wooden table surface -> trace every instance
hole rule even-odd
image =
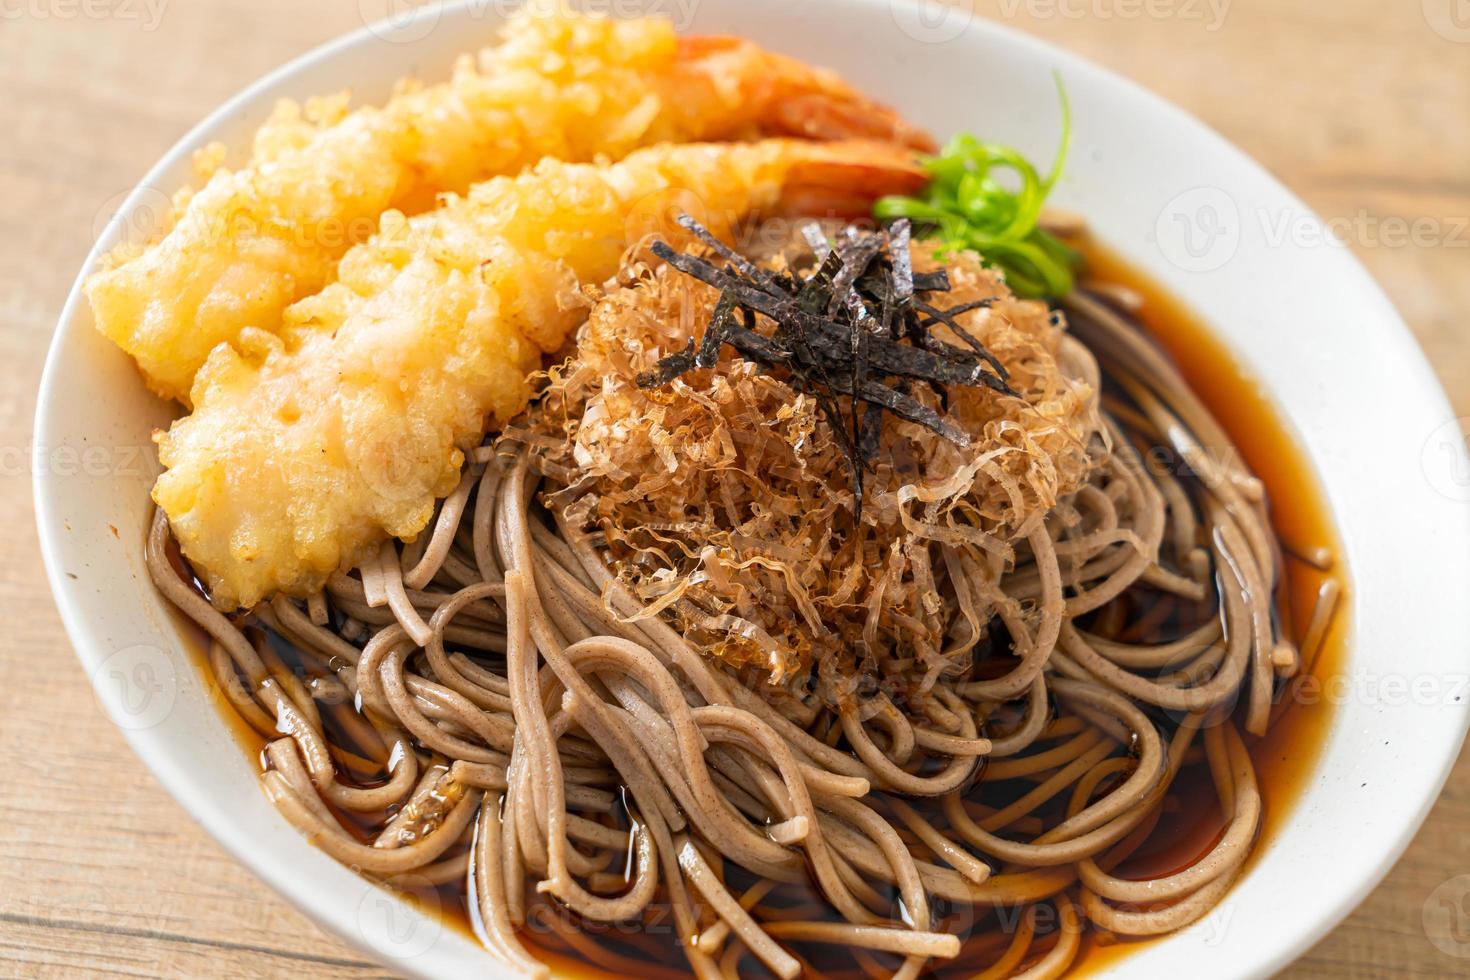
[[[310,924],[230,859],[162,790],[96,706],[58,620],[40,567],[30,492],[31,425],[40,367],[61,303],[110,203],[205,112],[278,63],[361,24],[362,11],[385,11],[388,0],[0,0],[0,503],[10,517],[0,528],[0,619],[10,631],[0,650],[0,976],[130,975],[367,976],[386,972]],[[1389,293],[1429,353],[1460,415],[1470,415],[1470,3],[1464,0],[981,0],[977,9],[1119,70],[1203,118],[1263,163],[1338,226]],[[1288,971],[1291,976],[1453,976],[1470,972],[1470,961],[1445,955],[1425,932],[1423,910],[1436,886],[1470,870],[1470,763],[1463,759],[1412,849],[1357,913]]]

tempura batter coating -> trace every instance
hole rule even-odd
[[[179,194],[173,228],[139,254],[114,256],[115,266],[94,276],[86,287],[98,329],[134,357],[153,391],[187,403],[193,377],[213,348],[252,327],[276,333],[285,307],[330,282],[343,253],[375,232],[379,215],[389,208],[415,213],[431,207],[441,192],[463,193],[473,182],[498,174],[513,174],[547,156],[574,162],[605,155],[616,160],[636,148],[666,141],[741,139],[765,135],[894,137],[922,146],[927,139],[828,74],[731,38],[677,38],[667,20],[616,20],[535,4],[511,22],[502,45],[459,63],[450,82],[425,88],[406,84],[385,106],[347,110],[346,96],[280,106],[258,135],[250,164],[239,170],[217,169],[202,190]]]
[[[600,282],[617,271],[628,245],[641,239],[670,207],[690,209],[716,230],[775,214],[795,199],[804,211],[821,210],[816,190],[826,187],[843,209],[866,211],[880,194],[911,190],[926,178],[909,153],[887,145],[774,140],[757,143],[653,147],[607,167],[546,161],[518,178],[496,178],[434,212],[407,219],[390,212],[379,234],[344,257],[336,284],[290,308],[282,334],[246,330],[237,349],[221,344],[201,369],[192,392],[196,411],[159,439],[160,460],[168,468],[153,491],[186,555],[221,608],[248,606],[278,590],[298,595],[317,589],[332,571],[358,562],[388,535],[412,539],[430,519],[435,500],[454,488],[467,450],[480,441],[488,423],[502,424],[525,408],[533,392],[527,377],[587,314],[579,284]]]

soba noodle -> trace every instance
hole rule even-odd
[[[761,967],[784,979],[819,961],[825,972],[911,977],[940,966],[983,976],[1058,977],[1076,958],[1085,926],[1130,937],[1170,932],[1206,916],[1240,875],[1262,821],[1261,793],[1237,724],[1257,736],[1270,724],[1277,679],[1295,674],[1303,657],[1281,634],[1270,603],[1281,564],[1259,481],[1242,468],[1222,428],[1127,315],[1101,294],[1077,293],[1065,302],[1076,338],[1065,341],[1068,362],[1111,383],[1102,407],[1109,461],[1023,540],[997,587],[1033,614],[1005,624],[1021,655],[989,658],[1004,669],[937,681],[923,714],[909,715],[880,693],[864,707],[772,697],[690,644],[621,585],[592,535],[541,504],[534,452],[508,439],[480,448],[420,542],[392,545],[303,604],[280,596],[237,621],[214,610],[170,546],[166,518],[156,515],[148,545],[149,570],[161,591],[211,636],[211,669],[231,705],[268,743],[262,787],[286,818],[332,857],[388,884],[466,884],[482,940],[495,957],[533,976],[549,972],[525,945],[536,910],[556,904],[534,941],[615,972],[659,975],[657,938],[630,929],[616,944],[586,936],[582,924],[639,922],[666,908],[690,969],[705,978]],[[1134,881],[1119,872],[1159,823],[1164,798],[1182,769],[1198,762],[1208,771],[1226,826],[1199,859],[1162,877]],[[1168,617],[1188,624],[1168,643],[1140,640]],[[1146,465],[1139,449],[1160,446],[1187,469]],[[1308,646],[1320,643],[1330,606],[1308,630]]]

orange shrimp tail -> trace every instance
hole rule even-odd
[[[827,217],[851,220],[871,217],[874,203],[886,194],[914,195],[928,183],[929,176],[914,153],[889,143],[850,140],[827,144],[824,148],[830,152],[793,165],[786,177],[781,195],[780,210],[785,217]]]
[[[746,138],[753,134],[822,140],[863,139],[894,143],[925,152],[933,152],[937,145],[928,133],[910,123],[891,108],[873,100],[848,85],[837,74],[764,49],[746,39],[730,36],[694,36],[679,38],[678,75],[685,92],[702,93],[688,103],[699,113],[702,107],[708,120],[720,119],[720,130],[703,135],[708,140]],[[724,112],[708,112],[710,103],[723,103]]]

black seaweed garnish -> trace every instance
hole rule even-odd
[[[695,255],[676,252],[664,241],[653,243],[652,252],[675,268],[721,291],[703,341],[666,357],[636,379],[642,389],[660,387],[693,369],[713,367],[724,344],[763,369],[785,369],[792,389],[813,395],[850,467],[857,511],[861,514],[864,475],[877,457],[884,411],[911,421],[962,447],[969,445],[969,436],[952,419],[911,396],[913,382],[927,385],[947,408],[947,386],[983,387],[1014,397],[1004,366],[954,318],[989,303],[984,300],[943,309],[933,304],[931,295],[951,289],[946,271],[914,273],[909,250],[911,230],[906,218],[871,233],[850,228],[831,243],[815,224],[803,230],[819,261],[806,277],[779,274],[758,267],[723,244],[689,215],[680,215],[679,224],[698,238],[723,265]],[[950,345],[930,332],[935,323],[947,326],[966,346]],[[756,330],[757,314],[775,323],[769,336]],[[840,398],[849,399],[844,413]]]

